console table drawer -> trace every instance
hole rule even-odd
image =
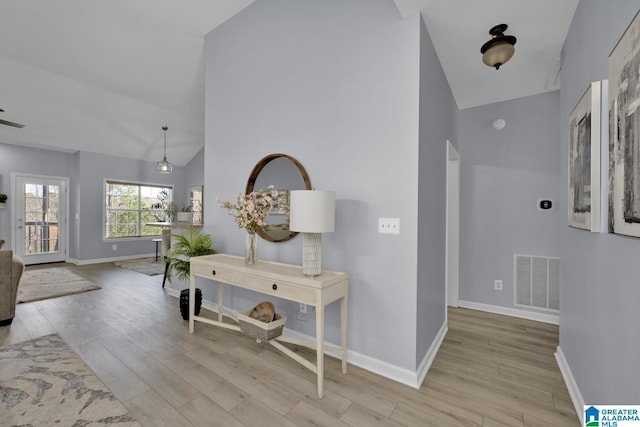
[[[194,273],[205,277],[212,280],[224,283],[237,285],[241,285],[243,274],[239,272],[222,268],[215,266],[202,266],[196,265]]]
[[[268,295],[279,297],[285,299],[293,300],[312,305],[316,304],[316,290],[312,288],[308,288],[295,284],[285,282],[281,280],[262,277],[244,273],[213,265],[205,266],[192,263],[192,273],[218,282],[248,289]]]
[[[251,285],[246,287],[248,288],[267,295],[273,295],[285,299],[292,300],[312,305],[316,305],[316,289],[306,288],[297,285],[291,284],[285,282],[255,277],[246,276]]]

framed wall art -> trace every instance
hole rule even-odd
[[[195,224],[201,224],[204,222],[203,209],[203,185],[197,185],[191,187],[189,194],[189,200],[191,205],[192,217],[192,222]]]
[[[640,18],[637,14],[609,56],[609,147],[610,151],[609,166],[610,189],[609,206],[609,231],[618,234],[640,237]]]
[[[601,126],[601,95],[602,87],[601,82],[592,82],[571,113],[569,119],[569,159],[568,206],[568,220],[569,226],[596,232],[600,232],[600,174]]]

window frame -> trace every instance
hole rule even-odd
[[[108,242],[125,241],[147,240],[152,237],[157,237],[161,235],[161,228],[157,226],[157,233],[153,234],[145,235],[114,237],[107,237],[107,214],[108,210],[107,201],[107,184],[114,184],[136,186],[138,193],[138,209],[134,212],[137,212],[137,224],[138,232],[142,233],[143,226],[142,221],[142,214],[150,209],[141,209],[141,198],[140,193],[142,187],[151,187],[159,189],[165,189],[170,191],[170,195],[169,202],[173,202],[174,198],[174,186],[169,184],[165,184],[127,180],[106,178],[103,180],[102,205],[102,221],[101,225],[102,229],[101,233],[102,237],[102,241]]]

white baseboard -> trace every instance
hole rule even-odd
[[[459,307],[471,309],[521,318],[536,321],[557,325],[559,324],[559,315],[539,312],[499,306],[491,305],[468,301],[460,300],[458,303]]]
[[[363,354],[352,350],[348,350],[348,363],[414,388],[420,388],[423,380],[447,332],[447,326],[444,322],[439,332],[422,362],[419,370],[415,372]],[[283,331],[283,336],[299,340],[315,342],[315,337],[290,329],[285,328]],[[203,300],[202,307],[217,313],[217,304],[211,301]],[[166,292],[171,296],[179,298],[179,291],[169,288],[165,288]],[[237,315],[237,311],[223,306],[223,310],[233,315]],[[340,358],[337,353],[329,351],[325,351],[326,355],[336,358]],[[338,344],[325,342],[327,346],[340,347]]]
[[[417,384],[416,388],[419,388],[427,374],[427,373],[431,366],[444,339],[448,330],[448,325],[446,320],[442,325],[440,330],[436,336],[425,356],[419,366],[417,372]]]
[[[74,258],[70,258],[65,261],[76,265],[80,265],[97,264],[104,263],[121,261],[126,260],[144,258],[155,257],[155,252],[150,254],[141,254],[130,256],[126,256],[105,258],[85,260],[79,260]]]
[[[558,346],[555,355],[555,357],[568,390],[575,410],[580,420],[581,425],[584,425],[583,415],[584,413],[584,407],[585,403],[576,381],[560,346]]]

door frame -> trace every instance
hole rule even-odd
[[[459,301],[459,259],[460,245],[459,241],[460,235],[460,155],[456,147],[447,139],[447,157],[446,204],[446,302],[446,306],[458,307]]]
[[[11,186],[13,195],[17,195],[17,182],[19,178],[50,180],[59,181],[63,183],[64,196],[65,200],[63,205],[64,209],[63,218],[58,218],[64,232],[62,239],[58,239],[65,245],[61,253],[63,253],[62,261],[67,261],[69,258],[69,215],[70,200],[69,202],[69,177],[53,176],[28,173],[11,172]],[[17,239],[17,213],[16,202],[11,204],[11,246],[15,254],[16,251]],[[24,257],[23,260],[29,266],[29,257]]]

